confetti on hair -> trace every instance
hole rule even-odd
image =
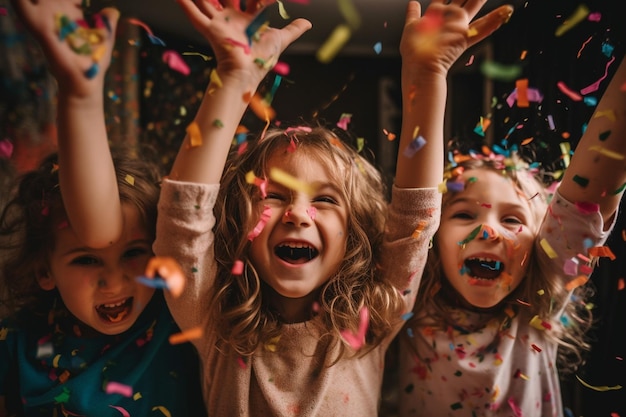
[[[165,46],[165,44],[161,39],[154,35],[152,31],[149,26],[140,20],[135,18],[128,18],[127,21],[132,24],[142,27],[146,32],[149,38],[152,43],[158,45]]]
[[[125,397],[132,397],[133,391],[131,386],[112,381],[107,383],[106,382],[105,391],[108,394],[119,394]]]
[[[336,125],[340,128],[347,131],[348,129],[348,125],[351,121],[352,114],[346,113],[342,113],[339,120]]]
[[[555,31],[555,36],[559,37],[571,29],[586,18],[590,12],[588,8],[584,4],[580,4],[577,8]]]
[[[341,24],[336,27],[330,35],[317,51],[316,56],[317,60],[322,63],[328,63],[334,59],[334,58],[347,42],[351,38],[352,32],[349,25],[345,24]]]
[[[595,386],[583,381],[577,374],[576,377],[581,384],[586,387],[592,389],[596,391],[603,392],[615,390],[621,390],[622,386],[621,385],[609,386]]]
[[[124,408],[119,406],[110,405],[108,406],[120,412],[123,417],[130,417],[130,413]]]
[[[248,234],[247,239],[251,241],[259,235],[263,230],[268,220],[270,219],[272,211],[271,207],[265,205],[259,220],[257,224],[252,231]]]
[[[270,339],[264,346],[265,350],[272,352],[276,352],[278,343],[281,337],[280,335]]]
[[[565,285],[566,290],[570,291],[585,284],[586,284],[589,279],[589,277],[584,275],[580,275],[575,278],[567,282]]]
[[[292,190],[304,192],[309,195],[313,195],[315,192],[315,188],[311,185],[301,181],[287,173],[277,168],[271,168],[269,173],[269,177],[273,180],[282,185]]]
[[[608,246],[601,246],[599,247],[593,247],[589,248],[588,253],[589,251],[589,255],[596,257],[606,257],[610,259],[611,260],[615,260],[616,258],[615,254],[614,254]]]
[[[558,257],[558,255],[554,250],[552,247],[545,238],[540,241],[540,245],[549,258],[554,259]]]
[[[365,342],[365,338],[368,326],[369,326],[369,311],[367,306],[362,306],[359,312],[359,317],[360,317],[358,330],[357,330],[356,334],[349,330],[342,330],[341,335],[346,342],[355,350],[359,350]]]
[[[195,328],[188,329],[181,332],[170,335],[169,339],[169,343],[173,345],[182,343],[201,338],[203,334],[202,328],[198,327],[193,327]]]
[[[581,94],[585,95],[593,92],[598,90],[601,82],[608,76],[608,69],[611,64],[615,61],[615,56],[612,56],[610,60],[607,62],[604,75],[595,82],[586,87],[580,90]]]
[[[193,148],[193,147],[197,147],[201,146],[203,142],[200,128],[197,122],[193,121],[186,127],[186,132],[189,137],[189,146]]]
[[[253,171],[249,171],[245,176],[246,182],[250,184],[253,184],[259,187],[262,197],[265,197],[267,194],[266,190],[267,188],[267,180],[256,177]]]
[[[576,276],[578,273],[578,267],[579,263],[577,259],[575,258],[571,258],[566,260],[565,260],[563,269],[565,274],[569,276]]]
[[[181,56],[177,51],[172,50],[168,50],[163,52],[162,56],[162,60],[172,69],[184,75],[188,76],[191,72],[189,67]]]
[[[242,275],[244,268],[244,263],[240,260],[236,260],[234,263],[232,268],[231,269],[231,274],[234,275]]]

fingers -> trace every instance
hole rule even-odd
[[[410,0],[407,5],[405,21],[405,25],[408,25],[413,22],[417,20],[421,17],[421,4],[415,0]]]
[[[504,5],[495,9],[486,15],[469,24],[469,34],[468,43],[470,47],[484,39],[500,27],[500,26],[508,21],[512,15],[514,10],[511,5]]]
[[[311,29],[312,25],[311,22],[306,19],[302,18],[298,18],[291,22],[286,26],[282,29],[282,33],[285,35],[283,40],[282,49],[283,51],[292,43],[301,36],[307,31]]]
[[[181,295],[184,289],[186,279],[178,262],[172,258],[168,257],[161,257],[155,256],[149,260],[145,270],[145,276],[148,278],[153,279],[157,276],[161,277],[166,282],[168,291],[175,297],[177,297]]]

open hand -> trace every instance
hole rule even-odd
[[[50,68],[64,94],[80,96],[85,96],[96,90],[101,93],[104,81],[104,76],[109,65],[114,44],[119,12],[113,8],[106,8],[93,16],[92,22],[86,22],[81,5],[81,0],[12,0],[13,5],[22,22],[39,43],[47,59]]]

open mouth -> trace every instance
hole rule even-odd
[[[314,247],[304,244],[297,243],[299,244],[284,244],[280,245],[275,248],[275,254],[283,261],[293,264],[302,264],[310,261],[319,255],[319,251]]]
[[[133,304],[133,297],[129,297],[123,301],[117,303],[111,304],[102,304],[95,307],[98,314],[103,320],[112,323],[117,323],[121,321],[130,314]]]
[[[486,258],[467,258],[464,263],[463,268],[471,277],[476,279],[493,280],[499,277],[505,269],[505,267],[503,263],[499,261]]]

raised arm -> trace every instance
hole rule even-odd
[[[509,19],[513,11],[512,7],[507,5],[499,7],[476,21],[471,22],[486,0],[433,0],[422,17],[420,3],[412,0],[408,3],[405,24],[400,44],[400,51],[402,58],[401,85],[402,91],[402,124],[395,181],[395,185],[400,188],[425,188],[436,187],[442,180],[444,159],[443,134],[445,107],[447,92],[446,78],[450,68],[466,49],[484,39]],[[422,147],[411,156],[405,155],[405,150],[411,146]],[[423,138],[425,144],[419,139],[415,141],[419,137]]]
[[[306,19],[296,19],[282,29],[277,29],[268,27],[261,29],[251,41],[246,34],[246,30],[260,10],[256,5],[262,2],[254,1],[243,12],[236,6],[237,0],[225,0],[222,7],[215,1],[177,0],[180,5],[195,28],[209,41],[217,60],[216,76],[212,77],[192,125],[200,132],[201,144],[188,133],[185,137],[170,173],[170,179],[190,182],[215,184],[219,182],[233,137],[251,98],[260,83],[277,61],[281,53],[295,40],[312,26]]]
[[[27,0],[13,0],[13,4],[21,20],[41,46],[58,85],[58,130],[59,180],[65,207],[72,228],[85,245],[96,248],[106,246],[119,238],[122,228],[122,215],[114,167],[110,155],[104,115],[103,93],[105,73],[109,66],[119,14],[117,10],[110,8],[104,9],[94,17],[93,29],[85,22],[80,0],[37,1]]]
[[[626,79],[626,57],[624,57],[618,67],[599,102],[593,115],[575,150],[574,154],[561,182],[559,189],[560,194],[569,201],[575,203],[583,202],[598,204],[606,226],[615,213],[623,193],[623,187],[626,182],[626,164],[624,158],[626,154]]]

